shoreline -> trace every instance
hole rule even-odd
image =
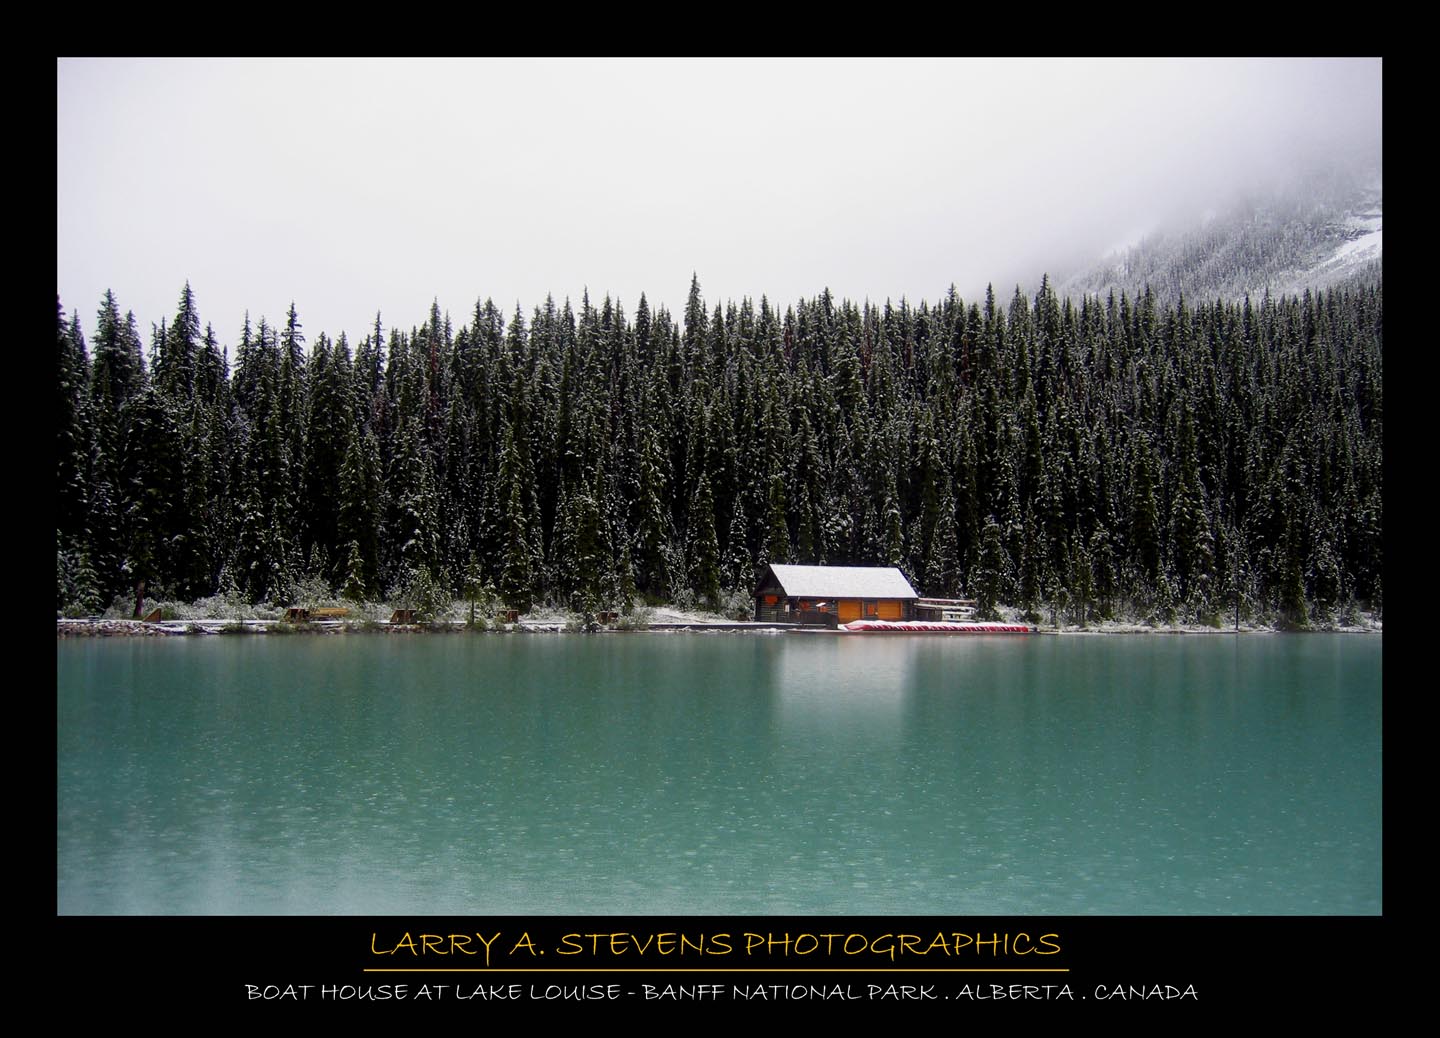
[[[375,634],[611,634],[678,633],[805,635],[846,633],[826,628],[701,618],[657,621],[634,627],[606,627],[593,631],[577,630],[565,621],[541,620],[472,628],[464,620],[413,624],[378,623],[373,621],[326,620],[297,623],[285,620],[171,620],[151,621],[95,618],[57,619],[57,638],[100,637],[269,636]],[[1210,636],[1293,633],[1383,634],[1383,623],[1372,621],[1366,626],[1317,626],[1294,631],[1263,625],[1224,626],[1186,625],[1152,626],[1144,623],[1114,621],[1087,626],[1066,625],[1033,629],[1031,635],[1201,635]],[[883,632],[892,636],[899,633],[936,637],[925,632]]]

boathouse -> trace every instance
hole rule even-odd
[[[914,618],[914,609],[918,596],[904,575],[897,568],[821,566],[773,564],[761,571],[755,594],[755,619],[761,622],[782,622],[834,626],[860,619],[907,620]]]

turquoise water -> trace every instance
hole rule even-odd
[[[1381,638],[1351,635],[986,637],[681,634],[407,636],[359,633],[336,636],[57,640],[57,906],[62,914],[1371,914],[1381,912]]]

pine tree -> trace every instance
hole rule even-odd
[[[513,482],[506,512],[505,546],[498,587],[501,596],[510,607],[524,612],[530,610],[533,591],[533,577],[531,569],[531,550],[527,542],[527,523],[519,484]]]
[[[184,476],[179,433],[160,395],[148,386],[122,412],[126,435],[121,469],[122,507],[126,537],[125,550],[130,581],[145,579],[156,597],[162,592],[172,593],[186,547],[182,542],[189,530],[185,515]]]
[[[537,576],[534,565],[535,549],[531,542],[531,521],[523,491],[524,472],[513,429],[507,424],[504,429],[496,485],[496,508],[489,519],[499,533],[495,570],[498,574],[497,589],[509,607],[526,611],[530,608],[535,591]]]
[[[669,510],[666,505],[667,487],[665,473],[668,457],[653,429],[642,432],[643,442],[640,452],[635,515],[632,526],[634,533],[634,557],[637,585],[640,591],[652,595],[662,595],[670,579],[666,569],[664,547],[669,539]]]
[[[68,322],[57,298],[58,326],[57,347],[58,359],[57,455],[57,536],[85,540],[87,535],[88,489],[87,485],[91,435],[86,397],[87,361],[84,342],[78,321]]]
[[[317,336],[310,364],[311,375],[305,404],[307,439],[304,452],[304,470],[301,488],[302,552],[308,563],[321,554],[343,564],[348,556],[348,546],[341,540],[340,525],[342,469],[352,433],[351,395],[343,347],[332,348],[327,336],[322,333]],[[323,573],[326,580],[333,581],[336,573]]]
[[[187,280],[181,294],[176,315],[169,328],[164,330],[154,369],[154,378],[160,392],[170,400],[179,403],[188,402],[194,393],[200,337],[200,327],[192,290]]]
[[[931,531],[930,546],[925,562],[925,585],[927,594],[944,597],[951,597],[958,594],[960,587],[957,534],[954,518],[955,506],[947,476],[942,483],[935,524]]]
[[[1095,530],[1090,539],[1089,556],[1098,614],[1101,619],[1110,619],[1114,617],[1113,605],[1118,589],[1117,567],[1108,532],[1104,527]]]
[[[437,538],[437,505],[430,465],[426,460],[419,416],[411,415],[405,418],[396,439],[396,453],[392,460],[388,481],[392,506],[388,529],[389,539],[394,548],[394,579],[406,586],[421,572],[434,573],[438,567]]]
[[[767,526],[768,530],[764,563],[789,563],[791,559],[791,546],[789,534],[784,479],[778,471],[770,477],[769,485]]]
[[[1134,547],[1134,557],[1144,579],[1153,583],[1159,575],[1160,563],[1160,549],[1158,507],[1154,492],[1154,475],[1152,455],[1147,441],[1142,441],[1136,450],[1133,463],[1133,498],[1130,540]]]
[[[1171,531],[1180,594],[1201,609],[1208,609],[1209,596],[1215,568],[1213,541],[1206,509],[1203,486],[1198,469],[1198,450],[1190,411],[1187,405],[1183,413],[1179,446],[1179,482],[1172,504]]]
[[[366,562],[358,540],[351,540],[346,553],[340,593],[343,598],[361,603],[370,597],[370,581],[366,575]]]
[[[712,608],[718,608],[720,591],[720,551],[715,528],[714,503],[708,476],[702,472],[695,492],[690,511],[690,523],[687,545],[688,574],[691,586],[698,597]]]
[[[344,583],[346,596],[356,600],[366,600],[379,593],[379,518],[381,514],[381,495],[378,444],[372,432],[360,430],[352,426],[347,437],[346,451],[340,474],[337,542],[346,545]]]
[[[983,530],[980,554],[974,584],[977,606],[976,616],[983,620],[999,620],[997,607],[1006,594],[1008,587],[1009,560],[1003,543],[1001,527],[994,517],[990,515]]]
[[[893,473],[887,470],[883,486],[879,520],[881,541],[879,546],[882,565],[904,568],[905,563],[905,547],[902,530],[902,518],[899,506]]]
[[[754,564],[747,542],[747,525],[742,501],[737,500],[728,532],[721,576],[724,588],[729,592],[751,590],[754,582]]]
[[[123,406],[140,393],[146,381],[145,368],[138,335],[135,330],[133,313],[122,323],[113,294],[107,290],[97,317],[97,332],[91,380],[92,399],[101,411],[113,421]]]

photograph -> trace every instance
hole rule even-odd
[[[1382,917],[1383,366],[1381,64],[1380,58],[642,59],[61,58],[57,58],[57,917],[478,918],[639,921],[634,959],[676,919],[860,919]],[[392,918],[363,937],[413,955],[420,929]],[[739,956],[743,931],[669,926]],[[560,924],[546,940],[551,963],[592,944]],[[976,926],[918,927],[923,946]]]

